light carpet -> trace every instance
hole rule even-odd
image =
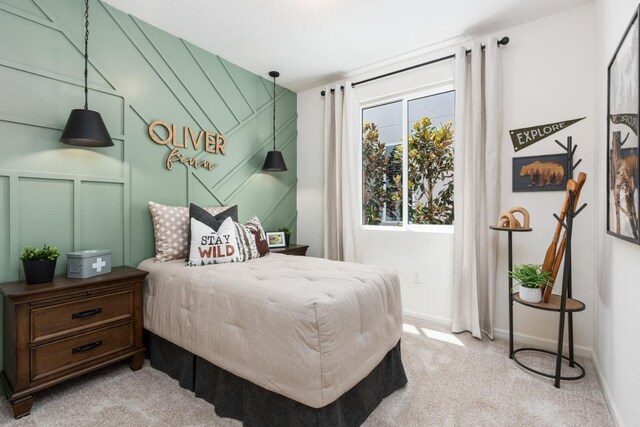
[[[553,381],[525,371],[507,357],[507,344],[504,340],[480,341],[465,333],[454,335],[442,326],[407,318],[402,341],[402,357],[408,379],[407,386],[386,398],[366,421],[366,426],[614,426],[591,361],[577,358],[586,370],[586,377],[578,381],[563,381],[560,389],[554,388]],[[2,399],[0,410],[0,425],[15,426],[241,426],[241,422],[217,417],[212,405],[179,386],[177,381],[150,367],[147,360],[141,370],[133,373],[126,364],[115,365],[36,394],[31,415],[14,421],[7,399]],[[533,354],[526,361],[549,372],[553,371],[554,359]],[[562,373],[569,376],[573,370],[567,367]]]

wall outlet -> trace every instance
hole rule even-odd
[[[421,273],[417,270],[415,270],[413,274],[413,283],[417,284],[421,283],[420,274]]]

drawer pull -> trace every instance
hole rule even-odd
[[[83,345],[72,349],[72,354],[88,351],[102,345],[102,340],[99,340],[94,342]]]
[[[102,313],[102,308],[94,308],[96,309],[92,309],[80,312],[74,313],[71,315],[72,319],[78,319],[87,317],[101,313]]]

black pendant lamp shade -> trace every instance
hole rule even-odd
[[[276,79],[280,74],[276,71],[269,72],[269,76],[273,78],[273,150],[268,152],[263,167],[263,171],[272,172],[276,172],[287,171],[287,169],[282,153],[276,150],[275,126],[276,118]]]
[[[266,157],[263,167],[263,171],[275,171],[273,172],[282,171],[288,171],[282,154],[280,151],[269,151]]]
[[[114,145],[99,112],[86,109],[73,109],[70,114],[66,125],[60,139],[61,142],[71,145],[93,147],[105,147]]]
[[[84,72],[84,82],[85,102],[84,109],[76,109],[72,110],[62,134],[60,142],[71,145],[90,147],[106,147],[114,145],[102,118],[100,113],[88,109],[88,89],[87,84],[88,68],[89,8],[88,0],[85,0],[85,46],[84,59],[85,63]]]

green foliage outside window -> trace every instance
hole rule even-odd
[[[385,144],[379,141],[379,135],[377,127],[374,123],[364,123],[363,128],[363,207],[365,224],[370,225],[379,225],[382,219],[382,211],[386,197],[385,184],[386,165],[387,161],[385,153]]]
[[[408,142],[408,198],[409,222],[416,224],[453,224],[453,175],[454,162],[453,141],[454,133],[451,122],[443,124],[439,127],[433,125],[431,119],[426,117],[419,120],[413,125]],[[381,223],[384,204],[387,204],[387,217],[402,219],[402,165],[403,145],[396,145],[388,158],[385,151],[385,144],[379,140],[378,130],[374,123],[365,123],[363,127],[363,201],[364,220],[366,225],[376,225]]]

